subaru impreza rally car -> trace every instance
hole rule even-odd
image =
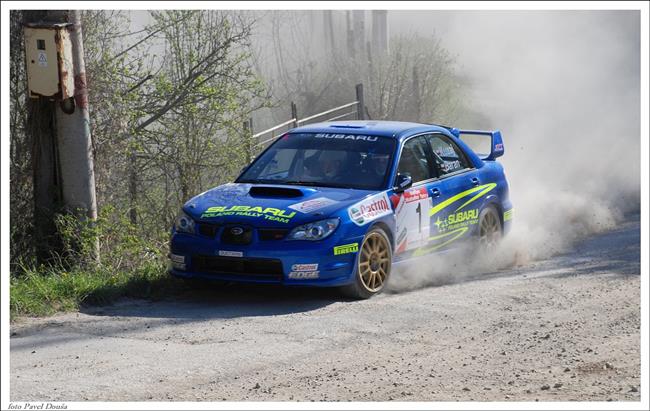
[[[216,187],[191,199],[184,205],[173,226],[170,245],[170,273],[176,277],[307,286],[337,286],[356,298],[367,298],[383,290],[389,279],[393,265],[431,253],[447,250],[469,242],[489,252],[511,225],[512,211],[508,186],[502,165],[494,160],[505,152],[500,131],[471,131],[441,126],[401,122],[369,121],[319,123],[293,129],[279,138],[246,167],[235,182]],[[489,154],[476,154],[463,139],[475,136],[489,138]]]

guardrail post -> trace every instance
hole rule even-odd
[[[365,118],[365,107],[363,89],[363,84],[357,84],[355,88],[356,88],[357,111],[357,119],[360,120],[364,120]]]
[[[291,105],[291,115],[293,120],[294,118],[293,127],[293,128],[298,127],[298,120],[297,109],[296,105],[292,100]]]

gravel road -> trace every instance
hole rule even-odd
[[[185,295],[179,300],[158,302],[132,301],[41,319],[21,319],[11,325],[11,400],[72,401],[220,401],[225,400],[298,401],[345,400],[371,401],[468,401],[539,400],[640,401],[640,227],[638,217],[616,229],[580,242],[573,252],[521,267],[454,283],[399,293],[387,293],[366,301],[345,301],[329,290],[304,290],[237,286]]]

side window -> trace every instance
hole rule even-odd
[[[424,136],[419,136],[407,140],[404,144],[398,166],[398,173],[410,175],[414,183],[436,177],[436,176],[432,174],[432,169],[429,163],[430,156],[428,153],[429,149]]]
[[[451,173],[468,168],[471,168],[466,158],[458,146],[445,136],[439,135],[429,135],[427,137],[431,146],[435,163],[439,174],[442,175]]]

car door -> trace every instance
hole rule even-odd
[[[409,138],[403,143],[398,164],[397,174],[410,175],[413,183],[412,187],[401,193],[392,195],[392,200],[395,206],[395,254],[399,255],[406,251],[419,248],[427,243],[430,235],[429,213],[432,206],[432,200],[429,194],[429,184],[437,177],[429,145],[424,135]]]
[[[459,240],[470,235],[478,221],[478,217],[482,201],[481,196],[482,188],[478,172],[462,150],[450,137],[437,133],[426,135],[433,158],[433,164],[438,177],[429,187],[429,193],[432,198],[432,206],[429,212],[431,234],[427,245],[418,253],[423,253],[447,249],[455,246],[460,243]]]

